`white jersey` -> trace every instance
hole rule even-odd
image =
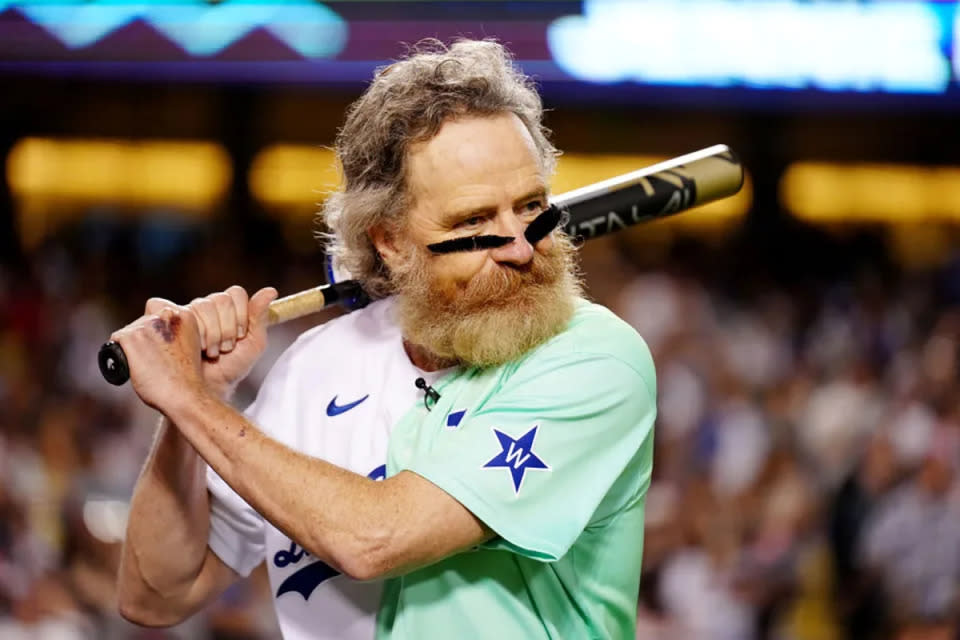
[[[423,391],[415,387],[415,378],[424,377],[431,385],[443,372],[426,373],[412,365],[403,347],[401,334],[392,317],[392,299],[379,301],[306,332],[281,356],[266,378],[253,404],[246,411],[248,418],[271,437],[296,450],[377,480],[384,478],[389,434],[396,423],[415,403],[423,401]],[[265,559],[278,620],[285,640],[318,639],[372,640],[382,585],[381,581],[354,582],[315,558],[251,508],[212,469],[207,472],[212,505],[209,546],[229,567],[246,576]]]

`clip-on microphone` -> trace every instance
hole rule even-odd
[[[415,381],[415,385],[418,389],[422,389],[425,393],[424,401],[424,405],[428,411],[432,410],[432,406],[440,399],[440,394],[431,386],[427,384],[426,380],[422,377],[418,377]]]

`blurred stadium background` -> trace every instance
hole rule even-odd
[[[956,638],[960,587],[960,404],[957,357],[960,326],[960,13],[956,2],[891,1],[863,2],[684,0],[498,2],[360,1],[50,0],[0,3],[0,461],[0,637],[5,639],[146,638],[256,639],[278,637],[263,572],[230,590],[215,607],[172,631],[138,630],[116,617],[112,583],[128,498],[152,435],[155,418],[125,389],[105,385],[95,368],[95,352],[111,330],[137,317],[147,296],[184,301],[237,282],[251,289],[270,284],[286,294],[324,282],[323,257],[314,239],[316,206],[337,179],[328,148],[345,111],[374,71],[422,37],[497,37],[540,84],[557,145],[566,151],[553,186],[559,192],[722,141],[740,153],[750,175],[742,194],[704,209],[589,243],[581,251],[590,295],[634,324],[654,350],[660,384],[655,481],[650,491],[638,638],[753,639]],[[273,329],[270,353],[242,390],[237,403],[249,401],[269,362],[296,334],[330,314]]]

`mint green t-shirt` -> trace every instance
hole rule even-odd
[[[656,387],[653,362],[645,343],[632,328],[601,306],[581,301],[567,329],[520,359],[497,368],[457,370],[434,386],[442,396],[430,412],[420,405],[409,412],[390,434],[387,475],[410,469],[455,497],[497,535],[488,543],[386,582],[377,623],[377,637],[428,640],[435,638],[557,639],[634,638],[642,550],[644,500],[651,476]]]

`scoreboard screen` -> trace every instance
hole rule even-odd
[[[138,82],[294,83],[318,86],[363,86],[375,68],[403,55],[407,46],[424,38],[492,37],[508,45],[525,71],[535,77],[552,102],[577,102],[657,104],[669,102],[785,109],[846,105],[864,109],[953,108],[960,106],[960,2],[900,0],[683,0],[428,1],[330,0],[157,0],[149,3],[108,0],[0,1],[0,76],[31,75],[110,78]]]

